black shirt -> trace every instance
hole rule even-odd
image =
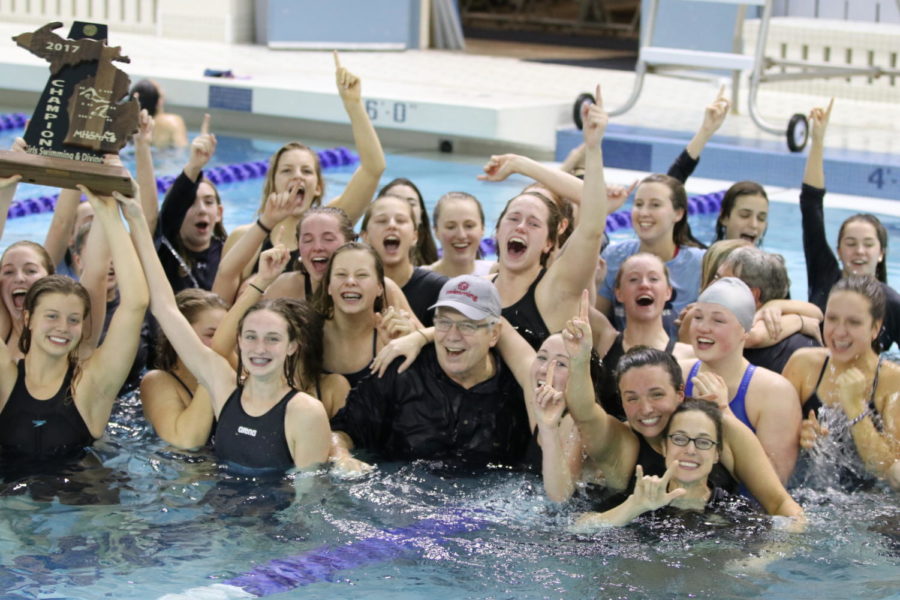
[[[427,347],[407,371],[398,375],[397,368],[403,362],[400,357],[389,367],[383,378],[370,377],[361,381],[349,394],[345,406],[331,420],[332,429],[347,433],[358,447],[372,451],[385,460],[445,459],[480,467],[489,463],[515,465],[523,460],[530,436],[528,419],[522,391],[512,374],[496,353],[492,353],[496,366],[496,375],[466,390],[447,376],[440,367],[434,347]]]

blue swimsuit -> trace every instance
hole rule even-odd
[[[729,406],[732,412],[738,419],[744,423],[755,433],[755,428],[750,421],[747,414],[745,404],[745,397],[752,377],[756,369],[755,365],[749,364],[742,377],[737,393],[734,398],[730,401]],[[698,360],[691,369],[685,387],[685,396],[691,396],[693,389],[692,378],[696,376],[702,363]]]

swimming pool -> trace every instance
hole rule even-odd
[[[892,598],[900,587],[900,515],[895,496],[881,490],[854,494],[798,492],[811,520],[807,533],[791,536],[751,518],[733,526],[710,521],[699,534],[676,525],[657,529],[626,528],[585,539],[565,532],[573,511],[588,504],[584,499],[562,508],[545,501],[536,475],[494,470],[477,478],[444,471],[431,464],[385,465],[371,477],[355,482],[336,481],[324,474],[271,483],[232,481],[218,474],[208,454],[177,452],[159,441],[143,420],[138,399],[132,396],[118,402],[106,435],[96,446],[96,464],[81,471],[34,479],[0,495],[0,599],[49,598],[80,600],[100,598],[152,598],[225,582],[247,582],[267,571],[279,586],[276,598],[619,598]],[[488,184],[474,180],[483,160],[460,158],[438,163],[422,154],[390,154],[384,181],[403,175],[418,183],[431,208],[439,195],[453,188],[479,196],[491,224],[522,181]],[[799,242],[799,212],[796,206],[774,203],[765,248],[785,253],[792,276],[794,297],[805,298],[805,274]],[[222,185],[227,228],[254,220],[261,181]],[[265,159],[280,143],[229,138],[221,140],[216,162],[230,163]],[[50,214],[9,220],[2,244],[44,233]],[[75,492],[68,500],[36,501],[30,495],[61,481]],[[354,167],[326,171],[329,198],[342,190]],[[711,239],[714,217],[704,214],[691,220],[699,239]],[[163,155],[159,174],[175,173],[185,157],[175,152]],[[767,548],[777,555],[767,566],[739,560]],[[848,212],[828,210],[828,229],[831,239]],[[892,280],[897,282],[896,266],[893,247],[889,265]],[[21,186],[20,197],[37,195],[33,186]],[[899,230],[898,219],[884,219],[891,232]],[[77,498],[93,500],[87,506],[70,503]],[[630,237],[630,231],[617,231],[613,239]]]

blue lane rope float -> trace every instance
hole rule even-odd
[[[0,132],[20,129],[24,127],[29,117],[24,113],[11,113],[9,114],[0,114]]]
[[[252,161],[244,163],[239,163],[212,167],[205,170],[204,175],[216,185],[232,183],[256,179],[265,176],[268,166],[268,161]],[[8,211],[7,219],[19,218],[30,215],[53,212],[58,198],[58,194],[16,200],[12,202]],[[358,156],[345,147],[334,148],[318,151],[321,166],[323,170],[346,166],[354,164],[360,160]],[[175,180],[175,176],[168,175],[156,177],[156,183],[159,193],[164,194]]]
[[[470,513],[459,512],[439,517],[420,520],[408,526],[380,531],[374,535],[341,546],[327,545],[301,554],[271,560],[237,576],[217,584],[188,590],[182,594],[169,594],[162,596],[159,600],[183,600],[199,597],[213,599],[244,598],[258,598],[280,593],[311,584],[334,581],[339,572],[353,569],[406,556],[420,554],[423,548],[433,543],[442,544],[447,542],[447,536],[479,530],[487,525],[487,521],[473,517]]]

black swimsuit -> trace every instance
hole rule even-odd
[[[524,339],[537,351],[545,339],[551,335],[549,330],[541,315],[535,299],[535,292],[547,269],[542,269],[523,296],[515,303],[502,309],[501,314]]]
[[[340,373],[348,382],[351,389],[356,387],[359,382],[371,375],[370,367],[369,366],[377,353],[377,331],[373,331],[372,342],[372,359],[361,369],[355,372],[349,373]],[[327,373],[333,373],[329,371],[324,371]]]
[[[219,461],[227,464],[239,472],[248,472],[254,474],[270,472],[283,472],[295,465],[287,442],[285,430],[285,416],[288,403],[298,391],[291,388],[276,405],[264,414],[259,416],[250,416],[243,408],[241,401],[243,387],[239,386],[230,395],[220,413],[215,432],[215,453]]]
[[[810,410],[814,410],[817,415],[823,404],[817,393],[831,356],[826,356],[813,392],[809,398],[803,404],[802,409],[802,413],[805,418],[808,415]],[[875,396],[878,384],[879,373],[883,358],[882,354],[878,359],[867,408],[870,413],[873,423],[878,431],[882,430],[883,425],[881,417],[878,413],[875,404]]]
[[[36,399],[28,392],[26,384],[25,359],[18,361],[18,377],[3,410],[0,414],[0,448],[2,448],[4,461],[24,459],[31,460],[65,459],[79,457],[86,447],[93,445],[94,439],[77,408],[71,395],[70,386],[75,367],[69,368],[58,391],[51,398],[44,400]]]

